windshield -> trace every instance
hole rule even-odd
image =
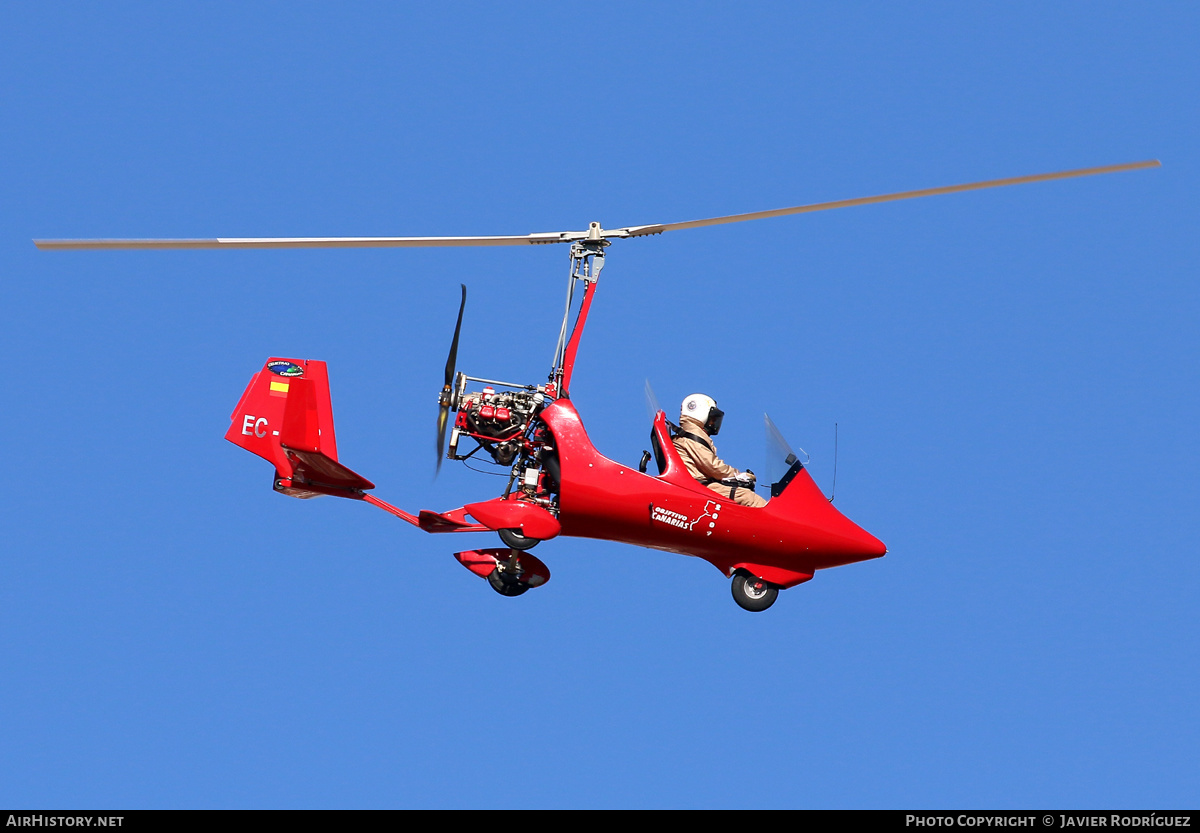
[[[800,469],[809,462],[809,458],[802,448],[798,456],[768,415],[764,413],[766,436],[767,470],[768,481],[772,484],[772,496],[778,495],[786,486]]]
[[[660,408],[658,400],[650,383],[649,379],[646,379],[644,391],[645,397],[645,402],[649,419],[653,423]]]

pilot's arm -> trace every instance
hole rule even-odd
[[[704,444],[689,440],[689,446],[693,453],[693,458],[700,473],[711,480],[718,481],[735,478],[740,474],[739,470],[723,461],[711,450]]]
[[[714,447],[710,445],[711,439],[705,442],[701,439],[707,436],[699,429],[698,424],[688,420],[683,426],[683,433],[675,439],[674,443],[694,477],[712,482],[717,482],[741,477],[741,472],[717,457]]]

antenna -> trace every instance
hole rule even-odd
[[[835,452],[834,457],[833,480],[829,502],[833,503],[836,491],[836,480],[838,451],[838,423],[835,422]]]

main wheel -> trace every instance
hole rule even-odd
[[[739,571],[733,578],[731,586],[732,594],[735,601],[739,606],[748,611],[757,612],[768,609],[775,601],[778,595],[778,587],[743,571]]]
[[[519,580],[511,579],[505,576],[499,569],[495,569],[488,576],[488,582],[495,591],[501,595],[511,597],[518,596],[526,592],[530,588],[529,584]]]
[[[504,544],[514,550],[529,550],[539,543],[540,539],[533,538],[523,535],[519,529],[498,529],[498,534]]]

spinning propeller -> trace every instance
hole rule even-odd
[[[439,404],[440,408],[437,421],[437,472],[440,472],[445,445],[445,431],[449,414],[455,394],[454,388],[456,359],[466,298],[466,291],[465,284],[460,284],[462,291],[462,296],[457,321],[451,346],[445,369],[444,386],[439,397]]]
[[[587,231],[570,231],[501,236],[427,237],[325,237],[301,238],[142,239],[35,240],[35,245],[42,250],[300,248],[504,246],[618,239],[647,236],[670,231],[704,227],[847,207],[990,188],[1135,170],[1161,166],[1157,159],[1138,162],[984,181],[813,204],[675,223],[632,226],[606,230],[598,223],[592,223]]]

